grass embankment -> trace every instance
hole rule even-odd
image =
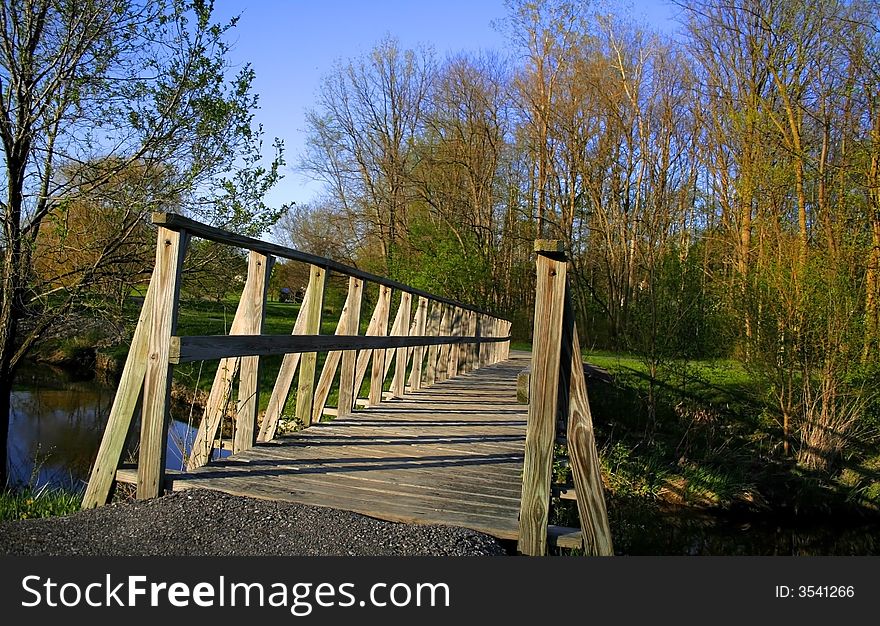
[[[0,521],[19,520],[60,516],[69,514],[79,510],[82,500],[82,494],[58,489],[50,489],[45,487],[38,489],[27,488],[18,490],[7,489],[0,492]]]
[[[792,455],[784,455],[781,423],[766,395],[766,387],[735,359],[665,362],[651,377],[647,363],[638,357],[599,351],[586,351],[583,360],[611,373],[611,383],[593,379],[587,382],[604,478],[611,498],[655,506],[683,506],[710,511],[750,514],[758,513],[789,518],[827,514],[876,514],[880,509],[880,453],[875,436],[854,437],[850,446],[827,472],[810,471],[799,466]],[[557,523],[565,523],[572,513],[569,503],[559,503]],[[556,479],[565,482],[567,470],[559,466]],[[514,349],[529,349],[528,344],[513,344]]]

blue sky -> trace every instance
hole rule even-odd
[[[256,112],[255,121],[263,125],[265,133],[265,153],[269,155],[272,138],[276,136],[284,140],[288,165],[283,179],[267,198],[270,205],[277,206],[286,202],[306,203],[313,198],[319,186],[294,169],[304,145],[304,111],[312,105],[322,77],[331,70],[335,61],[347,59],[368,52],[386,33],[396,36],[404,47],[431,44],[439,58],[458,51],[503,50],[506,42],[491,24],[507,15],[503,0],[215,0],[216,18],[222,21],[241,13],[240,21],[231,36],[233,64],[251,63],[256,73],[254,90],[260,97],[260,110]],[[625,12],[662,30],[671,31],[676,28],[673,18],[675,9],[663,0],[622,2],[633,10]]]

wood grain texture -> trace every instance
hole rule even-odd
[[[337,416],[344,417],[350,414],[354,407],[354,399],[357,395],[354,387],[354,383],[356,370],[357,354],[356,350],[348,350],[343,352],[341,365],[337,412]],[[346,306],[348,307],[345,313],[346,321],[346,327],[345,334],[357,336],[359,331],[364,282],[360,279],[350,276],[348,296]]]
[[[460,347],[457,343],[453,343],[449,346],[446,378],[453,378],[459,373],[460,365],[459,366],[461,352]],[[455,306],[451,313],[451,335],[457,338],[462,336],[463,310]]]
[[[239,389],[233,439],[233,453],[252,448],[255,442],[258,412],[260,355],[241,357],[239,368]],[[241,321],[241,334],[261,334],[263,330],[267,289],[274,259],[258,252],[250,251],[249,256],[246,286],[239,303],[239,309],[243,309],[243,317]]]
[[[427,351],[425,346],[421,345],[413,348],[413,353],[410,380],[410,386],[413,391],[419,391],[422,387],[424,364],[424,358]],[[420,296],[418,302],[414,323],[413,334],[417,336],[422,336],[427,334],[427,321],[429,305],[429,299]]]
[[[437,369],[440,346],[435,344],[428,347],[427,352],[427,362],[425,368],[425,386],[431,386],[437,381]],[[436,336],[440,334],[441,322],[444,306],[442,302],[432,302],[429,314],[425,332],[427,336]]]
[[[404,396],[405,379],[407,368],[407,347],[401,347],[396,349],[395,354],[395,368],[391,387],[392,397],[400,397]],[[399,321],[398,335],[405,336],[409,334],[411,319],[412,297],[410,293],[402,292],[398,313]]]
[[[324,422],[174,478],[173,489],[203,487],[246,496],[290,501],[349,510],[391,521],[450,524],[471,528],[507,539],[517,539],[522,464],[527,408],[515,402],[515,374],[528,364],[529,355],[522,353],[512,359],[433,386],[329,422]]]
[[[385,365],[386,355],[386,349],[372,349],[372,367],[368,399],[370,407],[381,404],[383,387],[386,371]],[[379,300],[377,304],[377,309],[380,313],[377,324],[376,335],[383,336],[387,334],[388,320],[390,314],[391,298],[391,289],[380,284],[379,291]]]
[[[553,451],[558,405],[562,326],[565,296],[567,263],[539,254],[537,258],[536,294],[527,432],[526,437],[518,550],[523,554],[537,556],[546,555]]]
[[[566,437],[582,532],[581,536],[585,554],[597,556],[612,556],[614,552],[604,495],[598,452],[596,446],[579,341],[569,287],[567,291],[564,314],[561,361],[563,390],[567,386],[569,390]]]
[[[390,306],[391,290],[379,285],[377,300],[368,325],[366,336],[384,335],[387,329],[387,310]],[[370,364],[373,352],[372,348],[363,348],[358,352],[355,371],[354,388],[354,394],[355,406],[358,402],[358,397],[362,388],[367,369]]]
[[[387,345],[384,351],[384,365],[382,379],[384,389],[384,381],[387,380],[390,369],[395,360],[395,352],[397,345]],[[401,328],[404,323],[402,315],[403,311],[398,302],[398,307],[388,335],[389,338],[394,337],[398,337],[406,333],[401,333]],[[401,293],[401,303],[403,300],[403,296]],[[390,341],[397,341],[395,338]]]
[[[314,405],[311,420],[312,424],[319,422],[324,412],[326,403],[343,354],[343,351],[330,351],[327,355],[315,393]],[[357,335],[357,321],[352,330],[352,309],[358,308],[357,316],[359,320],[361,287],[351,281],[361,282],[354,278],[350,278],[348,295],[342,309],[334,335]],[[354,351],[347,351],[347,353],[354,355]],[[351,374],[353,380],[353,364]]]
[[[152,317],[154,296],[156,291],[151,279],[131,342],[128,355],[123,369],[105,429],[83,498],[81,509],[87,509],[106,504],[122,455],[126,439],[132,423],[134,414],[143,386],[147,363],[148,337]]]
[[[258,437],[258,441],[262,442],[269,441],[274,438],[279,420],[287,400],[301,357],[301,352],[285,354],[263,419]],[[301,335],[305,332],[306,318],[306,313],[309,309],[312,294],[317,290],[309,286],[306,290],[291,334],[295,336]]]
[[[173,369],[168,360],[171,336],[175,332],[179,299],[180,275],[188,240],[188,234],[162,228],[158,228],[156,258],[154,269],[154,283],[155,293],[150,318],[146,368],[144,378],[143,401],[138,468],[137,499],[158,497],[164,477],[170,386]]]
[[[317,357],[317,352],[304,352],[301,358],[296,400],[295,415],[299,422],[306,425],[310,424],[314,397]],[[313,290],[306,313],[304,335],[318,335],[320,331],[326,273],[324,268],[312,265],[310,269],[310,279],[308,288]]]

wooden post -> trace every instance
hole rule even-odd
[[[221,359],[218,366],[201,421],[186,464],[187,469],[193,469],[206,465],[210,459],[216,436],[228,407],[231,396],[234,378],[239,369],[240,359],[235,357]],[[255,271],[254,258],[255,253],[251,252],[249,258],[249,271],[230,330],[230,334],[253,334],[253,317],[250,311],[254,302],[265,300],[265,291],[268,278]]]
[[[275,435],[278,423],[288,396],[291,385],[301,358],[301,353],[289,353],[284,355],[280,369],[261,425],[258,441],[263,442],[271,441]],[[306,323],[306,313],[309,309],[311,294],[318,290],[312,288],[311,281],[306,291],[291,334],[296,335],[304,334]]]
[[[179,300],[180,276],[189,236],[185,231],[175,231],[160,227],[158,231],[154,280],[155,292],[150,320],[147,353],[147,364],[144,377],[143,404],[137,482],[137,499],[157,498],[164,482],[170,387],[173,367],[169,362],[170,336],[175,333]]]
[[[155,291],[152,278],[141,309],[138,323],[134,332],[128,354],[110,412],[107,423],[84,496],[81,508],[86,509],[105,505],[109,496],[121,458],[126,438],[129,432],[137,402],[142,390],[147,363],[148,336],[151,323]]]
[[[476,351],[476,367],[480,368],[486,365],[488,349],[488,344],[482,343],[481,338],[487,333],[488,329],[486,322],[486,316],[477,313],[476,332],[478,339]]]
[[[493,331],[493,335],[496,337],[502,337],[501,324],[501,319],[495,318],[492,325]],[[500,342],[493,342],[492,363],[497,363],[500,359]]]
[[[404,309],[399,305],[390,330],[387,336],[398,336],[402,334],[406,335],[406,328],[403,326],[408,326],[408,320],[403,319]],[[384,352],[383,385],[388,376],[392,363],[396,361],[396,348],[385,348]],[[401,301],[399,304],[403,303],[405,298],[402,292],[401,297]],[[409,297],[411,302],[411,295],[407,294]]]
[[[425,370],[425,385],[430,386],[436,382],[438,358],[440,345],[431,345],[427,351],[427,364]],[[429,336],[436,336],[440,335],[441,320],[443,309],[444,308],[442,303],[434,301],[431,307],[426,328],[426,334]]]
[[[354,400],[357,394],[354,384],[357,355],[357,350],[348,350],[343,353],[341,367],[337,408],[337,417],[343,417],[349,415],[354,407]],[[349,281],[349,290],[345,313],[347,314],[345,334],[356,336],[359,332],[361,307],[364,283],[362,279],[351,277]]]
[[[363,281],[352,277],[349,281],[349,287],[348,294],[339,319],[335,333],[337,335],[357,335]],[[344,352],[336,350],[328,352],[316,391],[311,423],[318,423],[323,414],[327,399],[341,359]],[[345,351],[346,355],[352,355],[350,372],[352,381],[354,377],[354,358],[357,354],[353,351]],[[347,401],[349,405],[348,412],[351,411],[351,386],[353,382],[349,382],[348,397]],[[342,398],[343,381],[340,379],[340,398]],[[337,415],[341,414],[338,408]],[[342,406],[341,400],[338,404]]]
[[[437,380],[442,381],[447,379],[452,360],[451,356],[453,344],[442,344],[440,347],[437,365]],[[440,324],[440,336],[451,336],[452,332],[452,322],[454,314],[453,306],[448,305],[444,305],[443,308],[442,318]]]
[[[459,344],[459,351],[460,355],[459,362],[459,373],[466,373],[470,371],[471,359],[471,349],[473,344],[469,343]],[[461,333],[462,337],[468,337],[473,335],[471,324],[471,311],[467,310],[462,310]]]
[[[296,400],[295,416],[305,427],[311,423],[311,418],[315,385],[315,377],[317,361],[317,352],[311,352],[302,354]],[[326,271],[324,268],[312,265],[310,272],[309,290],[313,290],[306,312],[304,335],[315,335],[320,334],[320,329]]]
[[[241,357],[240,367],[238,403],[235,421],[233,444],[233,454],[252,448],[255,442],[259,399],[259,380],[260,356]],[[254,251],[250,251],[246,286],[238,307],[243,313],[240,335],[257,335],[262,334],[265,315],[266,294],[274,258]]]
[[[509,338],[507,341],[501,342],[500,353],[500,360],[504,361],[509,359],[510,342]],[[502,336],[507,336],[509,337],[512,323],[508,321],[502,321]]]
[[[460,364],[461,344],[456,343],[449,346],[449,359],[447,367],[447,378],[453,378],[460,372]],[[458,307],[454,307],[451,316],[451,334],[455,337],[462,337],[462,310]]]
[[[386,350],[382,349],[372,350],[372,369],[368,401],[370,406],[377,406],[381,404],[385,371]],[[388,319],[390,313],[391,289],[383,284],[379,286],[379,300],[377,304],[377,310],[380,314],[377,323],[376,335],[383,336],[387,335]]]
[[[412,365],[410,379],[410,386],[413,391],[417,391],[422,388],[423,372],[423,364],[426,351],[425,346],[416,346],[413,351]],[[426,336],[428,305],[428,299],[424,297],[420,296],[418,302],[414,325],[414,336]]]
[[[479,318],[478,314],[473,311],[469,311],[469,327],[468,332],[470,336],[474,337],[474,342],[468,344],[468,371],[472,371],[479,368],[479,337],[480,333]]]
[[[404,395],[407,364],[407,347],[396,348],[395,361],[395,370],[391,389],[392,397],[401,397]],[[407,292],[401,292],[401,299],[398,314],[400,320],[399,329],[397,335],[404,336],[408,336],[410,326],[412,295]]]
[[[596,447],[582,359],[569,286],[567,290],[564,313],[561,361],[561,384],[569,389],[567,410],[563,413],[567,418],[566,437],[580,520],[585,554],[596,556],[610,556],[614,554],[604,495],[598,452]]]
[[[537,276],[528,420],[526,435],[518,549],[523,555],[546,555],[553,452],[558,405],[563,316],[566,288],[567,263],[554,242],[538,241],[535,245],[537,255]]]
[[[377,302],[374,308],[366,333],[367,336],[373,336],[384,335],[387,329],[387,325],[388,311],[390,307],[391,289],[381,285],[379,287]],[[365,349],[358,352],[356,364],[353,391],[353,399],[355,402],[359,395],[368,365],[369,365],[373,350],[369,349]]]

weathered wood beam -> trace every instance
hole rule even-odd
[[[210,360],[233,356],[270,355],[338,350],[363,350],[380,351],[391,350],[404,347],[473,344],[478,338],[471,336],[402,336],[288,335],[211,335],[207,336],[176,336],[172,338],[172,351],[169,362],[175,364],[201,360]],[[480,339],[486,342],[507,342],[507,337]]]
[[[315,377],[317,361],[317,351],[310,351],[303,354],[301,358],[296,400],[295,416],[304,425],[310,424],[315,390]],[[306,312],[304,334],[314,336],[320,333],[321,316],[323,307],[324,287],[327,272],[325,268],[313,265],[310,269],[310,276],[309,289],[313,291]]]
[[[256,428],[258,415],[260,355],[240,357],[239,389],[233,441],[233,454],[252,448],[256,440]],[[263,330],[267,289],[274,259],[258,252],[251,251],[249,255],[248,272],[246,284],[251,287],[243,292],[239,307],[244,303],[241,334],[261,334]]]
[[[537,248],[537,274],[530,387],[530,399],[525,448],[518,548],[520,553],[536,556],[545,555],[547,551],[547,530],[549,517],[550,489],[559,391],[562,327],[566,289],[567,263]]]
[[[432,302],[431,309],[428,319],[426,331],[426,336],[436,336],[440,335],[441,321],[445,307],[444,303],[438,302]],[[440,346],[433,344],[428,349],[426,370],[425,371],[425,385],[430,386],[435,383],[437,378],[438,362]]]
[[[170,340],[176,328],[181,271],[189,237],[187,233],[159,228],[157,239],[156,259],[154,268],[155,292],[150,320],[147,353],[147,364],[144,377],[143,404],[139,452],[137,488],[137,499],[157,498],[164,480],[170,387],[173,368],[169,360]]]
[[[367,328],[366,336],[385,336],[387,329],[387,310],[390,306],[391,290],[387,287],[379,285],[377,301]],[[356,403],[373,353],[371,349],[361,349],[357,356],[353,389],[353,397]]]
[[[386,350],[373,348],[372,353],[372,367],[369,392],[368,396],[369,406],[378,406],[382,400],[383,386],[386,373],[385,363],[386,359]],[[391,289],[380,284],[379,302],[383,306],[376,305],[380,312],[376,335],[381,336],[387,335],[388,319],[390,314],[391,298]]]
[[[449,352],[446,375],[446,378],[453,378],[460,372],[460,355],[461,351],[457,343],[452,343],[449,347]],[[457,307],[454,307],[451,314],[451,334],[456,337],[463,336],[462,325],[463,310]]]
[[[566,437],[571,470],[576,493],[585,555],[608,556],[614,555],[610,528],[604,496],[598,452],[596,446],[582,359],[569,286],[566,295],[563,323],[561,362],[561,384],[570,391],[567,410],[563,414],[567,419]]]
[[[391,387],[392,397],[400,397],[404,395],[405,380],[407,365],[407,346],[396,348],[395,357],[395,369]],[[402,291],[398,314],[400,321],[398,335],[403,336],[408,336],[410,327],[412,296],[408,293]]]
[[[424,357],[427,351],[423,345],[413,348],[413,354],[410,381],[410,386],[413,391],[419,391],[422,387]],[[426,333],[428,308],[429,302],[427,298],[420,296],[418,302],[412,335],[417,336],[423,336],[430,333]]]
[[[344,354],[351,355],[351,364],[350,371],[352,381],[354,374],[354,362],[355,352],[334,350],[328,353],[322,371],[315,393],[315,400],[311,420],[312,424],[319,422],[325,411],[326,403],[341,360]],[[346,300],[343,306],[335,332],[335,336],[344,335],[357,335],[363,281],[352,277],[349,280],[349,288]],[[340,398],[342,398],[342,390],[345,385],[340,380]],[[351,403],[351,392],[350,388],[347,403]]]
[[[220,360],[203,414],[186,463],[187,469],[194,469],[205,465],[210,460],[214,442],[231,398],[234,378],[238,371],[240,360],[237,356]],[[260,287],[258,283],[264,280],[257,272],[253,272],[249,264],[249,271],[230,330],[230,334],[249,334],[255,331],[247,325],[252,321],[249,315],[250,303],[259,297],[255,294]]]
[[[121,460],[125,442],[132,423],[135,410],[142,390],[147,364],[148,341],[153,309],[153,302],[156,290],[151,279],[131,342],[128,354],[120,379],[105,429],[83,498],[82,510],[106,504]]]
[[[354,408],[354,402],[357,392],[354,388],[357,358],[357,352],[353,350],[343,351],[339,388],[337,412],[340,417],[348,416]],[[363,280],[353,277],[349,278],[349,294],[352,299],[352,306],[348,309],[347,335],[358,335],[360,323],[361,305],[364,286]],[[354,291],[358,292],[356,296],[352,295]]]
[[[285,406],[289,392],[301,358],[301,352],[285,354],[266,410],[263,419],[257,441],[263,442],[270,441],[274,438],[279,420]],[[314,290],[307,288],[292,331],[292,336],[302,335],[305,329],[306,313],[310,305],[310,295]]]

